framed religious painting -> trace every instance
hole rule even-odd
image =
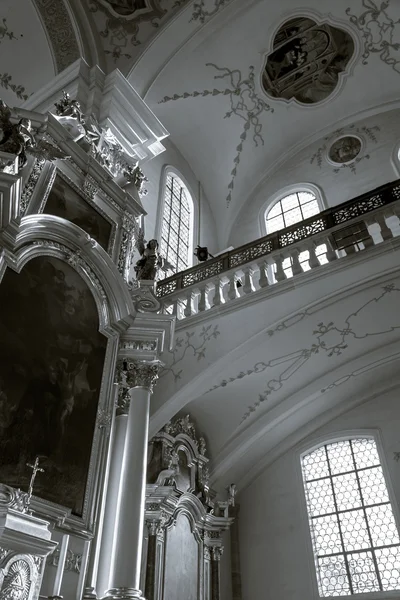
[[[74,268],[60,258],[40,255],[28,261],[19,273],[7,267],[0,284],[0,482],[27,491],[32,472],[27,465],[33,463],[37,456],[44,471],[38,473],[34,486],[35,504],[37,498],[53,507],[59,506],[68,509],[74,522],[87,528],[91,526],[87,513],[100,472],[99,466],[99,439],[102,434],[95,422],[100,409],[107,410],[112,382],[102,374],[113,373],[111,361],[113,339],[109,339],[99,329],[99,317],[95,297],[86,282]],[[107,234],[106,226],[99,230],[99,237]]]
[[[44,213],[63,218],[77,225],[87,233],[109,253],[112,253],[112,247],[115,234],[115,223],[100,206],[87,196],[82,194],[78,186],[70,179],[57,169],[57,174],[49,192],[47,200],[43,209]]]

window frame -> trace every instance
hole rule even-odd
[[[322,190],[317,185],[310,183],[295,183],[280,189],[269,197],[267,201],[263,205],[259,214],[259,222],[261,237],[268,236],[270,232],[267,231],[267,215],[276,203],[293,193],[305,192],[313,194],[317,200],[320,212],[326,209],[327,205]],[[301,223],[302,221],[297,222]]]
[[[188,264],[187,269],[193,266],[194,262],[194,249],[197,242],[198,205],[197,200],[185,178],[176,168],[170,165],[166,165],[162,168],[159,192],[159,198],[157,214],[156,231],[160,249],[161,249],[162,239],[162,229],[164,217],[165,205],[165,199],[167,183],[167,179],[169,175],[180,180],[187,192],[187,197],[190,207],[189,226]]]
[[[319,595],[318,579],[308,511],[305,486],[303,477],[302,464],[302,458],[324,445],[328,445],[337,442],[362,438],[369,438],[374,440],[377,450],[387,489],[390,504],[392,508],[395,522],[400,534],[400,507],[393,488],[392,477],[390,472],[380,429],[357,429],[343,430],[316,438],[301,445],[297,453],[297,469],[298,481],[301,491],[301,534],[304,538],[313,588],[313,599],[320,600],[327,598],[346,600],[386,600],[398,600],[400,590],[356,593],[351,595],[323,597]]]

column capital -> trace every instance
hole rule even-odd
[[[162,365],[161,361],[146,361],[129,358],[120,358],[117,363],[117,381],[123,389],[128,390],[134,388],[141,387],[147,389],[151,394],[158,379],[159,370]]]
[[[212,547],[212,558],[213,560],[218,562],[221,558],[224,550],[223,546],[216,546]]]

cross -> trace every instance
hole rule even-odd
[[[28,496],[26,501],[25,508],[26,512],[28,510],[33,492],[33,488],[34,482],[38,472],[44,472],[44,468],[39,467],[40,456],[36,456],[34,464],[28,463],[26,463],[27,466],[32,469],[32,474],[29,485],[28,492]]]

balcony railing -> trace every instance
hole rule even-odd
[[[176,315],[178,319],[185,318],[231,301],[304,272],[370,247],[400,235],[399,217],[400,209],[400,180],[396,180],[347,202],[326,210],[306,220],[242,246],[160,281],[157,285],[157,295],[162,300],[165,311]]]

